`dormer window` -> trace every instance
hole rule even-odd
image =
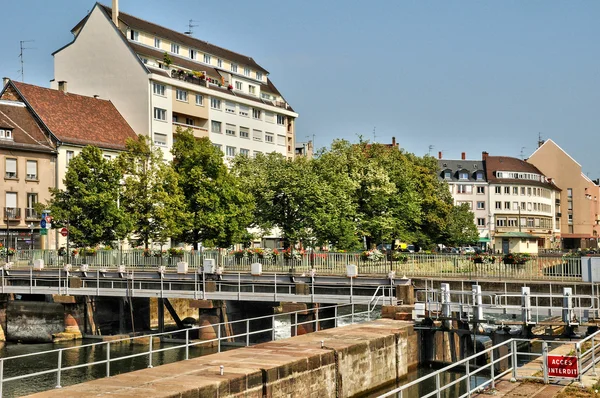
[[[451,179],[451,174],[452,174],[450,170],[445,170],[444,173],[444,179],[449,180]]]
[[[134,41],[139,41],[139,32],[134,30],[130,30],[129,33],[130,34],[129,38]]]
[[[465,171],[460,171],[459,174],[459,179],[462,180],[468,180],[469,176],[469,173]]]
[[[484,179],[483,176],[483,172],[481,171],[477,171],[475,174],[476,180],[479,181],[483,180]]]
[[[0,129],[0,139],[9,140],[13,140],[12,130],[10,129]]]

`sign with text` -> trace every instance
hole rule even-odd
[[[570,356],[548,355],[547,360],[548,376],[553,377],[574,378],[578,378],[578,364],[576,356]]]

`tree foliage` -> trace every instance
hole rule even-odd
[[[221,151],[212,145],[208,138],[195,138],[190,130],[177,130],[177,139],[172,150],[174,156],[173,165],[175,171],[179,176],[179,184],[184,195],[184,201],[187,213],[191,215],[191,222],[187,229],[183,231],[180,239],[195,246],[201,241],[208,246],[226,247],[243,241],[247,233],[247,227],[251,224],[254,205],[253,197],[241,184],[240,179],[230,173],[227,167],[224,163]]]
[[[474,215],[467,204],[464,203],[458,206],[453,206],[450,213],[448,225],[444,235],[442,238],[443,242],[450,246],[463,246],[469,244],[473,244],[477,242],[479,238],[479,234],[477,228],[474,223]]]
[[[179,184],[179,177],[168,162],[164,162],[161,150],[150,146],[148,137],[140,136],[135,140],[128,140],[126,146],[127,150],[118,156],[117,161],[125,176],[121,204],[131,219],[133,232],[146,249],[150,242],[164,243],[171,237],[179,234],[188,229],[189,217],[186,211],[184,194]]]
[[[90,146],[86,146],[81,153],[70,161],[63,181],[65,188],[61,190],[57,189],[51,189],[52,198],[49,205],[56,227],[69,226],[69,240],[76,246],[82,247],[102,244],[109,244],[118,239],[123,239],[129,231],[130,224],[125,212],[118,205],[119,185],[122,175],[118,167],[112,162],[104,158],[100,149]]]

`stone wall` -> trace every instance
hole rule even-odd
[[[6,337],[7,341],[16,341],[28,343],[51,342],[53,334],[63,332],[64,328],[64,309],[63,304],[57,303],[25,301],[18,300],[16,301],[10,301],[7,306],[6,315],[7,322]]]

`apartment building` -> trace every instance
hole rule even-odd
[[[491,219],[491,233],[494,250],[498,252],[506,253],[518,245],[520,251],[537,252],[538,248],[558,248],[558,238],[560,234],[560,226],[555,220],[557,200],[560,196],[560,189],[545,175],[535,166],[520,159],[502,156],[491,156],[486,152],[482,152],[482,158],[486,172],[486,178],[488,182],[489,199]]]
[[[598,199],[600,195],[600,189],[597,182],[595,182],[583,173],[581,165],[557,144],[549,139],[541,143],[534,153],[527,159],[528,163],[535,166],[546,175],[551,177],[555,185],[561,189],[561,198],[557,200],[556,215],[556,222],[560,227],[560,243],[562,248],[566,250],[581,248],[597,248],[600,229],[600,205]]]
[[[36,202],[46,203],[50,198],[49,188],[64,188],[63,180],[70,160],[79,154],[86,145],[98,146],[106,159],[111,160],[124,150],[127,139],[136,138],[136,134],[110,101],[69,93],[66,84],[61,83],[59,91],[14,81],[4,78],[4,88],[0,92],[0,112],[4,112],[5,116],[0,115],[0,156],[4,156],[5,174],[5,195],[1,197],[4,217],[8,216],[8,225],[4,224],[5,228],[20,236],[33,229],[34,247],[39,247],[39,226],[40,216],[34,211],[33,206]],[[44,242],[46,248],[56,248],[62,244],[64,240],[55,229]],[[24,244],[21,239],[16,241],[18,247],[23,248]]]
[[[490,221],[488,199],[488,186],[483,161],[479,160],[470,160],[466,159],[466,153],[463,152],[460,160],[442,159],[442,153],[439,152],[438,157],[439,179],[447,182],[455,204],[457,205],[466,204],[474,212],[474,218],[479,234],[479,244],[483,249],[487,249],[490,239]]]
[[[209,137],[212,143],[222,150],[226,159],[241,153],[250,156],[260,153],[278,152],[291,159],[295,150],[295,122],[297,115],[269,78],[269,73],[252,58],[118,11],[118,1],[113,1],[112,8],[97,3],[88,15],[73,28],[74,40],[54,53],[55,77],[53,85],[57,87],[60,82],[67,82],[72,91],[90,96],[97,95],[111,100],[137,134],[151,135],[153,144],[164,149],[166,159],[170,157],[170,150],[179,128],[191,129],[197,137]]]

